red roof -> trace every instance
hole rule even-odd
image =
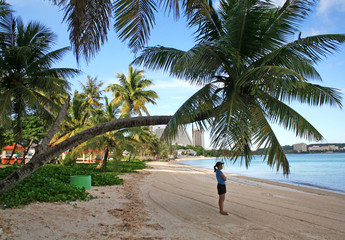
[[[12,150],[13,151],[15,144],[14,142],[12,145],[10,145],[3,147],[3,150]],[[19,150],[24,150],[24,149],[21,145],[17,144],[16,146],[16,150],[21,151]]]

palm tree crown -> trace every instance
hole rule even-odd
[[[198,8],[204,5],[207,1],[193,0],[185,0],[181,1],[173,0],[112,0],[88,0],[78,1],[56,0],[50,0],[55,4],[62,8],[65,13],[64,20],[68,23],[70,34],[71,45],[78,61],[82,55],[87,61],[99,51],[101,46],[106,42],[111,18],[114,17],[114,29],[117,33],[119,38],[123,40],[128,40],[128,46],[136,53],[146,45],[150,36],[150,32],[155,23],[155,15],[158,10],[158,6],[162,7],[167,12],[172,12],[175,18],[179,18],[180,10],[184,10],[185,15],[195,21],[199,20]]]
[[[25,26],[20,19],[13,18],[13,14],[9,13],[0,17],[0,115],[0,124],[8,124],[12,116],[16,119],[16,132],[20,139],[21,131],[21,118],[29,111],[34,111],[44,118],[51,118],[53,113],[57,112],[61,105],[62,97],[65,97],[70,84],[65,79],[76,74],[80,71],[74,69],[66,68],[52,68],[53,63],[61,59],[64,54],[68,51],[68,47],[52,51],[50,49],[55,40],[56,36],[48,29],[44,26],[38,23],[32,22]]]
[[[191,49],[186,51],[159,46],[146,48],[143,52],[133,63],[142,64],[147,68],[168,70],[172,76],[181,78],[193,83],[198,84],[203,87],[185,102],[176,113],[168,125],[166,134],[174,135],[179,124],[199,119],[203,116],[209,117],[207,122],[198,122],[205,127],[209,123],[211,130],[211,140],[214,146],[227,151],[228,156],[235,161],[241,156],[248,167],[252,156],[252,147],[261,147],[265,149],[264,154],[270,166],[276,166],[278,171],[281,166],[285,175],[289,173],[289,164],[278,140],[271,127],[271,123],[276,123],[290,130],[295,132],[296,136],[304,137],[310,140],[321,140],[322,136],[306,119],[289,106],[289,102],[296,101],[313,105],[320,105],[327,104],[341,106],[341,98],[338,90],[310,83],[309,79],[322,80],[313,64],[318,62],[323,57],[337,49],[339,45],[345,41],[345,35],[335,34],[320,35],[300,38],[290,42],[296,32],[300,23],[306,16],[312,5],[312,1],[297,0],[293,1],[286,1],[282,7],[274,6],[271,1],[257,0],[221,0],[217,12],[212,6],[211,0],[209,10],[200,9],[199,15],[204,19],[200,24],[196,21],[190,20],[190,26],[197,26],[196,37],[197,44]]]
[[[101,101],[102,99],[101,94],[102,96],[102,90],[100,89],[104,83],[101,81],[98,82],[97,78],[93,78],[89,76],[87,76],[87,82],[85,86],[81,81],[80,83],[82,88],[82,92],[81,95],[84,99],[83,107],[85,108],[91,118],[91,114],[102,107]]]
[[[150,103],[155,104],[155,99],[157,99],[158,95],[155,91],[151,90],[144,90],[153,84],[151,80],[144,78],[144,72],[136,69],[134,70],[132,66],[129,66],[128,76],[121,74],[117,73],[120,84],[110,84],[106,89],[106,91],[112,91],[114,98],[111,103],[116,106],[122,106],[121,112],[123,117],[129,117],[135,114],[142,116],[142,111],[146,113],[149,117],[149,113],[145,105],[146,103]]]

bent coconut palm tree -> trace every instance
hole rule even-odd
[[[297,25],[306,15],[310,3],[306,1],[287,1],[283,7],[278,8],[266,1],[243,0],[239,1],[220,1],[220,11],[200,11],[198,17],[204,16],[204,22],[198,26],[198,44],[188,52],[162,47],[148,48],[134,63],[143,63],[148,67],[154,69],[170,69],[171,74],[205,86],[193,95],[177,112],[174,116],[151,116],[119,119],[90,128],[49,149],[45,148],[32,158],[30,162],[0,182],[0,193],[7,191],[51,159],[59,155],[64,151],[98,135],[110,131],[129,127],[168,124],[168,130],[176,129],[179,124],[197,121],[202,124],[201,120],[208,118],[211,125],[212,140],[214,145],[231,149],[230,156],[235,157],[244,154],[248,166],[251,158],[251,143],[265,147],[269,165],[283,166],[284,173],[289,174],[289,164],[277,139],[269,124],[270,121],[278,123],[295,132],[297,136],[319,140],[323,137],[312,125],[286,104],[293,100],[314,105],[333,104],[341,106],[341,98],[335,89],[325,87],[309,83],[306,78],[321,79],[312,64],[318,62],[322,57],[336,49],[339,44],[345,41],[345,35],[321,35],[298,39],[290,43],[286,42],[287,37],[297,30]],[[193,18],[189,24],[193,25],[197,22]]]
[[[26,164],[22,167],[14,172],[4,179],[0,181],[0,193],[7,192],[42,166],[62,153],[67,150],[77,146],[82,143],[101,134],[103,134],[110,131],[139,126],[146,126],[163,124],[167,124],[171,118],[171,116],[154,116],[138,117],[126,118],[115,120],[105,123],[96,126],[83,131],[56,145],[48,149],[48,144],[53,137],[53,136],[64,117],[68,109],[69,101],[67,101],[58,116],[55,122],[40,146],[38,153],[33,156],[29,163]]]
[[[287,129],[295,132],[296,136],[304,137],[310,140],[321,140],[322,136],[307,120],[289,106],[290,101],[296,101],[313,105],[322,105],[327,104],[342,107],[340,94],[338,90],[310,83],[309,79],[322,80],[313,64],[318,62],[329,53],[337,49],[339,45],[345,41],[345,35],[337,34],[320,35],[303,38],[299,38],[292,42],[288,42],[296,32],[300,23],[306,16],[312,3],[304,0],[286,1],[282,7],[273,6],[272,1],[256,0],[221,0],[217,11],[213,9],[203,13],[204,21],[197,25],[191,20],[189,25],[197,27],[196,36],[197,43],[192,49],[185,51],[159,46],[146,48],[143,52],[133,63],[140,64],[150,69],[158,69],[169,70],[170,75],[204,86],[184,103],[175,114],[166,129],[165,136],[173,135],[180,124],[189,121],[194,121],[193,116],[202,113],[209,113],[208,123],[211,129],[211,141],[214,147],[228,150],[228,155],[234,162],[240,157],[248,166],[252,158],[252,147],[264,148],[264,155],[268,165],[276,167],[277,171],[282,167],[284,174],[289,174],[289,164],[281,146],[270,124],[275,123],[283,126]],[[202,121],[198,123],[205,127],[206,122]]]

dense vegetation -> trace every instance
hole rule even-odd
[[[86,84],[81,83],[81,92],[75,91],[69,111],[61,111],[65,117],[58,130],[52,140],[50,134],[40,146],[39,154],[33,156],[32,161],[15,174],[0,183],[0,192],[6,192],[51,159],[68,150],[75,155],[92,152],[102,156],[102,165],[105,172],[110,153],[114,154],[115,164],[121,159],[123,152],[127,151],[131,160],[138,156],[159,159],[175,154],[172,147],[156,138],[145,125],[167,124],[162,137],[172,141],[181,125],[195,123],[198,128],[210,130],[211,145],[233,162],[240,158],[249,166],[256,149],[262,148],[267,163],[278,171],[281,167],[287,176],[290,171],[288,160],[271,124],[277,124],[310,141],[323,140],[321,133],[301,115],[290,106],[291,101],[314,106],[328,105],[342,107],[340,90],[312,83],[322,79],[315,66],[328,55],[338,50],[345,41],[345,34],[325,34],[301,37],[300,26],[316,1],[287,1],[281,6],[275,5],[273,1],[259,0],[246,1],[232,0],[222,0],[214,7],[212,1],[190,1],[183,3],[189,27],[195,28],[195,46],[186,51],[162,46],[146,47],[132,63],[147,69],[166,71],[172,76],[200,86],[199,90],[184,103],[173,116],[150,116],[144,104],[154,104],[159,95],[148,88],[152,85],[152,80],[146,79],[142,71],[129,67],[128,75],[116,74],[120,84],[111,84],[102,90],[103,82],[88,76]],[[51,50],[57,36],[42,24],[33,22],[26,24],[19,18],[15,17],[5,2],[0,0],[0,108],[2,113],[0,119],[1,137],[6,138],[5,134],[10,134],[17,144],[41,140],[41,136],[25,136],[25,118],[33,114],[43,120],[36,134],[41,135],[56,117],[63,103],[69,102],[70,78],[81,72],[77,69],[52,67],[70,48]],[[145,45],[155,16],[150,13],[156,6],[150,2],[150,6],[122,9],[129,6],[127,0],[114,5],[108,0],[94,8],[94,1],[85,1],[75,9],[73,1],[53,1],[65,10],[65,19],[69,26],[72,48],[78,60],[82,54],[87,60],[96,53],[106,38],[112,7],[116,13],[115,28],[120,34],[121,39],[131,39],[129,45],[136,54]],[[176,1],[167,1],[165,6],[178,16],[179,7],[175,5]],[[149,21],[145,24],[133,24],[139,19],[131,17],[137,13]],[[52,200],[57,196],[49,192],[35,200]],[[111,91],[113,99],[102,97],[103,91]],[[208,156],[207,152],[198,147],[197,154]],[[45,181],[43,173],[36,182]],[[132,119],[145,113],[147,117]],[[49,154],[47,148],[49,142],[52,150]],[[13,195],[17,200],[19,192]]]
[[[88,200],[95,198],[87,192],[84,188],[79,188],[70,184],[70,177],[74,175],[91,175],[91,185],[94,186],[116,185],[124,183],[123,180],[117,175],[128,172],[132,172],[136,170],[145,168],[145,164],[140,161],[130,161],[132,162],[122,161],[118,162],[110,161],[107,166],[107,171],[103,173],[100,169],[96,169],[96,164],[77,164],[73,166],[53,165],[51,164],[43,166],[29,177],[15,187],[10,192],[0,194],[0,208],[11,208],[35,202],[53,202],[64,201],[66,202]],[[0,168],[0,180],[4,178],[19,167],[17,166],[8,166],[10,167]]]

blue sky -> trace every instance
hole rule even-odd
[[[117,39],[116,35],[111,26],[107,42],[96,56],[87,64],[82,61],[78,67],[72,52],[68,54],[55,66],[78,68],[84,73],[70,80],[73,89],[80,89],[80,81],[85,83],[87,74],[104,82],[104,88],[111,83],[117,83],[115,72],[127,74],[128,66],[134,57],[125,44]],[[15,15],[20,16],[25,23],[32,21],[39,21],[51,29],[58,37],[57,43],[54,49],[70,46],[66,23],[62,22],[63,12],[46,0],[9,0],[8,2],[15,11]],[[198,88],[183,81],[169,77],[166,73],[146,71],[146,77],[153,80],[155,85],[151,88],[160,95],[156,105],[147,105],[151,115],[172,115],[184,101],[188,99]],[[345,34],[345,0],[321,0],[302,26],[302,37],[310,35],[332,33],[340,33]],[[291,105],[317,128],[325,138],[327,143],[345,143],[345,111],[335,107],[326,106],[320,107],[313,107],[297,104]],[[170,17],[159,14],[156,18],[156,25],[153,30],[148,46],[162,45],[186,50],[193,46],[193,31],[187,28],[183,19],[177,22]],[[324,81],[319,84],[340,89],[344,95],[345,89],[345,43],[339,51],[316,66]],[[296,138],[294,134],[278,126],[273,126],[281,145],[289,145],[302,142],[310,144],[307,140]],[[210,145],[206,135],[206,148]],[[281,4],[283,0],[276,0],[276,4]]]

